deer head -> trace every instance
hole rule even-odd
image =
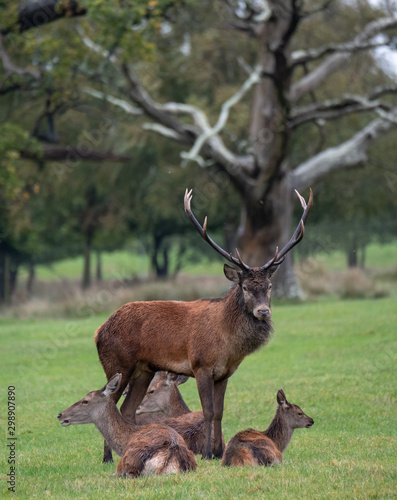
[[[94,423],[97,418],[104,411],[109,400],[109,396],[118,390],[121,378],[121,374],[115,374],[102,389],[90,392],[83,398],[58,415],[57,417],[61,422],[62,427],[75,424],[85,424]]]
[[[278,409],[279,414],[282,418],[288,425],[291,429],[302,428],[310,428],[314,424],[314,420],[310,417],[305,414],[300,407],[294,404],[289,403],[287,400],[283,390],[280,389],[277,394],[277,402],[279,406]]]
[[[291,238],[287,244],[280,251],[276,248],[274,257],[262,266],[252,268],[244,263],[238,250],[236,249],[236,257],[227,252],[212,240],[207,231],[207,216],[202,227],[198,222],[191,209],[192,190],[186,190],[184,200],[184,205],[185,211],[192,223],[203,239],[223,257],[239,269],[224,264],[224,273],[227,279],[237,284],[241,290],[244,309],[258,320],[266,320],[270,318],[271,312],[270,305],[271,287],[271,283],[270,279],[279,266],[284,260],[287,253],[296,245],[300,242],[304,235],[304,225],[313,202],[313,194],[310,188],[310,197],[307,205],[302,196],[295,190],[303,209],[303,213],[298,225]]]

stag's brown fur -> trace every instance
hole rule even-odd
[[[295,428],[311,427],[314,423],[313,419],[304,414],[299,406],[288,403],[282,390],[279,390],[277,395],[278,407],[275,415],[269,427],[263,432],[252,429],[241,431],[231,438],[225,450],[222,462],[222,466],[268,466],[282,463],[282,454],[287,447],[289,443]]]
[[[206,442],[203,456],[212,456],[211,434],[208,430],[208,424],[212,428],[214,420],[219,422],[219,431],[215,433],[215,456],[222,456],[223,450],[220,425],[223,409],[223,401],[227,380],[234,372],[247,354],[252,352],[268,341],[272,330],[270,315],[270,283],[267,271],[252,270],[262,275],[261,284],[256,291],[263,308],[267,307],[269,313],[264,319],[258,319],[253,315],[252,304],[245,300],[241,286],[237,285],[232,288],[223,299],[205,299],[192,302],[182,302],[162,301],[128,303],[115,312],[96,332],[95,337],[99,357],[108,379],[115,370],[122,373],[121,386],[114,399],[117,401],[130,380],[130,384],[126,399],[121,408],[122,413],[128,420],[135,421],[135,411],[141,401],[155,371],[160,370],[168,370],[196,378],[204,413],[210,416],[205,424],[206,434]],[[245,282],[249,282],[250,276],[246,276]],[[210,440],[208,449],[208,435]]]
[[[189,449],[195,454],[203,454],[205,447],[205,424],[203,412],[199,411],[192,412],[186,404],[178,388],[180,384],[186,382],[187,377],[180,376],[173,374],[160,371],[156,373],[141,404],[136,413],[136,422],[140,425],[145,425],[151,423],[160,423],[171,427],[177,431],[184,439]],[[212,448],[214,451],[214,437],[212,434]],[[225,445],[224,438],[222,433],[222,440],[223,448]]]
[[[101,390],[88,393],[85,397],[58,415],[62,425],[94,423],[105,439],[108,444],[121,458],[117,468],[117,473],[125,476],[136,477],[141,475],[164,474],[183,472],[194,470],[197,466],[194,455],[188,448],[182,437],[173,429],[164,425],[154,424],[143,426],[134,425],[125,420],[118,410],[111,396],[119,387],[121,375],[117,374]]]

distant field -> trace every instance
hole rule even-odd
[[[150,263],[147,255],[134,253],[126,251],[115,252],[102,254],[103,277],[107,279],[136,276],[147,276],[150,271]],[[43,265],[37,266],[37,278],[44,280],[60,279],[64,278],[71,279],[80,279],[82,273],[83,263],[83,257],[78,257],[71,259],[66,259],[48,266]],[[397,266],[397,242],[383,245],[373,244],[368,246],[366,262],[366,267],[370,269],[383,269]],[[220,260],[212,261],[205,259],[195,264],[189,263],[183,268],[183,272],[194,275],[211,275],[220,273]],[[341,252],[337,251],[329,254],[322,252],[315,256],[326,269],[338,271],[346,269],[346,256]],[[93,256],[92,268],[95,266],[95,256]],[[21,277],[23,280],[27,273],[22,272]]]
[[[347,301],[329,300],[295,305],[273,306],[275,334],[269,345],[246,359],[230,380],[225,402],[224,433],[227,441],[236,432],[250,426],[264,430],[274,415],[276,390],[283,388],[289,400],[300,405],[316,422],[312,429],[297,429],[284,456],[284,465],[271,468],[222,469],[218,461],[205,462],[198,458],[198,471],[185,475],[128,480],[112,476],[115,466],[101,465],[102,439],[93,425],[61,427],[55,416],[90,390],[101,388],[105,381],[93,342],[93,333],[106,316],[93,316],[84,320],[20,320],[0,319],[1,428],[6,429],[7,403],[7,386],[16,386],[17,498],[92,499],[96,500],[117,498],[154,499],[165,498],[190,499],[348,499],[395,498],[397,489],[396,461],[397,435],[396,417],[397,313],[395,298],[377,300]],[[191,409],[199,409],[199,403],[194,380],[180,387]],[[7,494],[6,434],[4,430],[0,479],[0,497]]]

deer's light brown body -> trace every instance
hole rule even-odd
[[[222,466],[268,466],[282,463],[282,454],[290,442],[294,429],[299,428],[311,427],[314,423],[313,419],[303,413],[300,407],[288,402],[283,391],[279,390],[277,394],[278,409],[272,422],[264,432],[252,429],[241,431],[231,438],[226,448],[222,461]]]
[[[119,412],[111,396],[119,389],[121,374],[117,374],[100,390],[90,392],[82,399],[58,415],[58,419],[63,426],[93,423],[101,433],[110,447],[122,458],[117,467],[117,473],[124,476],[135,477],[143,475],[152,475],[167,474],[194,470],[197,466],[194,455],[188,448],[182,437],[173,429],[164,425],[154,424],[141,427],[127,422]]]

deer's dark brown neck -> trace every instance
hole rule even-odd
[[[290,441],[294,431],[284,420],[281,413],[281,411],[278,407],[276,414],[268,428],[262,433],[272,440],[281,453],[287,448]]]
[[[224,298],[225,319],[229,326],[230,331],[234,333],[234,336],[238,342],[243,357],[253,352],[266,343],[269,339],[272,332],[272,325],[270,319],[259,320],[246,308],[243,297],[243,293],[240,286],[236,285],[230,289]]]
[[[113,401],[108,400],[106,406],[98,417],[94,423],[96,427],[103,436],[105,440],[112,450],[120,456],[122,455],[123,451],[128,443],[137,427],[129,422],[121,415]]]

